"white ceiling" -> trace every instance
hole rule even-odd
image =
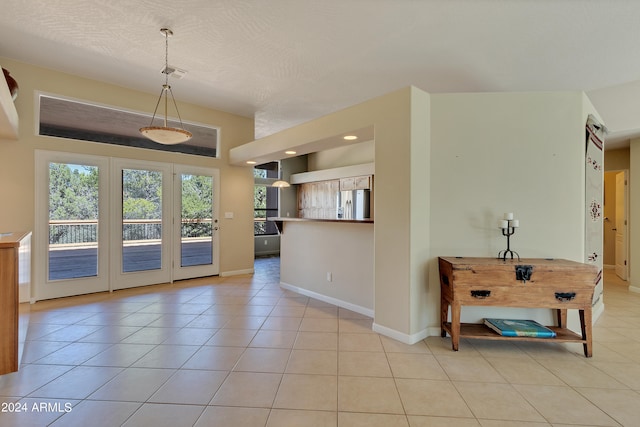
[[[167,26],[176,33],[169,41],[169,64],[188,71],[185,78],[171,81],[176,99],[256,118],[256,139],[411,84],[431,93],[506,91],[586,91],[610,130],[609,147],[623,146],[629,137],[640,134],[640,24],[640,1],[634,0],[179,0],[2,0],[0,18],[0,56],[157,94],[163,81],[164,39],[159,28]]]

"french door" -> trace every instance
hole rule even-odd
[[[173,280],[180,280],[195,277],[201,277],[219,274],[218,231],[219,171],[211,169],[192,167],[181,165],[174,165],[174,189],[173,194],[178,198],[173,202],[175,223],[173,230]]]
[[[36,264],[36,294],[32,300],[52,298],[170,282],[176,280],[218,274],[218,210],[219,174],[218,170],[163,163],[40,151],[36,151],[36,256],[46,262]]]
[[[109,290],[109,268],[108,237],[110,233],[108,217],[109,203],[106,191],[109,184],[109,159],[95,156],[81,156],[71,153],[35,151],[36,181],[34,255],[36,268],[34,273],[36,296],[31,295],[31,300],[54,298]]]
[[[172,165],[168,164],[124,159],[111,159],[111,207],[110,218],[113,229],[110,242],[111,276],[111,290],[171,282],[171,273],[172,181]]]

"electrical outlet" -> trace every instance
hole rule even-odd
[[[327,272],[326,275],[326,279],[328,282],[332,282],[332,272]]]
[[[268,245],[268,242],[265,238],[264,243],[264,245]]]

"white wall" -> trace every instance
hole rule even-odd
[[[431,251],[434,256],[474,256],[491,257],[506,248],[506,239],[496,227],[504,212],[513,212],[521,226],[511,238],[511,248],[526,258],[563,258],[582,262],[584,254],[584,125],[582,93],[565,93],[432,94],[431,207]],[[461,321],[477,322],[487,315],[523,315],[512,311],[490,308],[464,308]],[[432,258],[430,280],[431,296],[439,295],[436,258]],[[548,324],[552,321],[550,310],[532,310],[527,315]],[[439,299],[431,298],[429,308],[430,324],[437,324]]]

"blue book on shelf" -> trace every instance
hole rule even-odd
[[[547,338],[552,338],[556,336],[556,333],[552,330],[542,325],[535,321],[531,320],[501,319],[488,318],[484,318],[484,324],[496,332],[504,336],[519,337],[517,336]]]

